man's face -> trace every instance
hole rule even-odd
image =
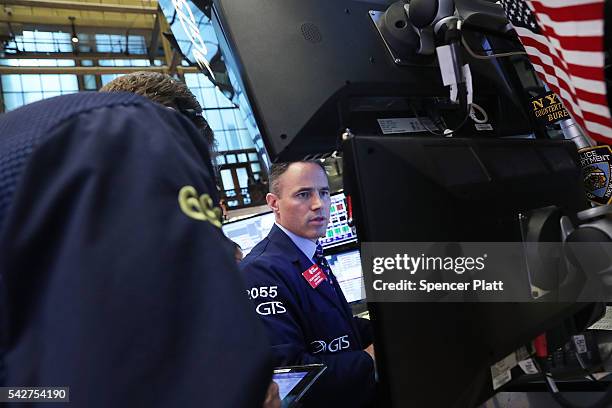
[[[313,163],[298,162],[290,165],[286,171],[278,179],[278,195],[270,192],[266,197],[268,205],[274,210],[277,222],[288,230],[299,236],[313,240],[313,241],[325,235],[330,213],[330,200],[327,176],[321,167]]]

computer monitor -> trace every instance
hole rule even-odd
[[[224,224],[223,223],[222,229],[225,235],[240,246],[242,249],[243,255],[246,256],[253,248],[258,243],[266,237],[274,224],[275,218],[273,212],[267,212],[265,213],[259,214],[246,218]]]
[[[415,117],[430,117],[438,124],[440,116],[451,129],[459,125],[466,116],[449,102],[449,90],[443,84],[435,56],[402,60],[392,57],[377,29],[373,16],[385,11],[394,0],[276,0],[259,3],[255,8],[250,0],[214,0],[212,19],[228,69],[234,73],[235,89],[243,89],[249,103],[240,103],[240,109],[248,109],[257,122],[271,160],[291,161],[313,155],[329,153],[340,149],[341,135],[347,127],[355,133],[382,133],[398,131],[428,133]],[[530,100],[521,97],[517,68],[524,65],[521,60],[497,59],[475,59],[466,53],[462,56],[471,66],[474,89],[474,102],[486,109],[488,121],[477,126],[470,121],[461,131],[475,132],[483,136],[496,136],[533,133],[533,123],[526,111]],[[477,53],[491,52],[492,35],[483,34],[476,37],[465,35],[466,40],[476,39],[471,46]],[[396,23],[405,33],[415,29],[405,19]],[[409,54],[417,51],[407,44]],[[461,30],[469,31],[469,24],[465,24]]]
[[[572,142],[547,140],[455,139],[406,137],[356,136],[345,143],[344,155],[345,193],[351,197],[355,222],[361,242],[521,242],[519,215],[527,211],[555,205],[569,216],[586,207],[576,149]],[[374,332],[377,367],[386,407],[475,407],[493,394],[491,366],[539,335],[594,304],[545,302],[539,303],[402,303],[381,302],[368,304]],[[366,284],[372,271],[364,270]]]
[[[352,303],[363,301],[366,297],[362,271],[360,253],[358,249],[350,250],[331,255],[327,255],[326,258],[342,290],[347,302]]]
[[[357,236],[354,230],[348,223],[349,217],[345,194],[341,192],[331,195],[330,218],[329,224],[327,228],[326,235],[320,239],[322,245],[324,250],[357,241]]]

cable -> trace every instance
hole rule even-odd
[[[412,104],[410,104],[411,109],[416,118],[420,125],[424,128],[430,133],[434,135],[439,136],[450,137],[461,128],[463,127],[470,115],[469,110],[468,112],[460,124],[452,130],[446,129],[443,131],[438,133],[433,130],[429,129],[421,120],[417,113]]]
[[[580,354],[581,354],[578,347],[576,339],[576,336],[573,336],[569,342],[571,348],[574,352],[574,354],[582,370],[586,375],[587,378],[594,382],[599,382],[592,374],[589,370],[585,363]]]
[[[604,366],[606,362],[608,362],[612,357],[612,350],[611,348],[607,355],[603,358],[601,360],[601,365]],[[591,374],[592,374],[598,370],[598,367],[592,367],[588,368],[588,367],[584,370],[586,371]]]
[[[578,405],[566,399],[562,394],[557,387],[551,372],[545,373],[546,383],[553,398],[558,404],[565,408],[609,408],[610,404],[612,401],[612,386],[608,387],[601,398],[593,404],[587,405]]]
[[[436,128],[437,129],[438,129],[442,132],[443,130],[448,128],[445,121],[443,117],[428,109],[426,112],[428,118],[432,121]]]
[[[477,54],[472,50],[467,42],[463,36],[462,36],[461,40],[463,45],[466,50],[473,58],[486,60],[495,58],[499,58],[512,56],[519,55],[528,55],[525,51],[520,51],[501,53],[488,55],[482,54]]]
[[[468,112],[461,123],[454,129],[448,132],[445,131],[444,136],[446,137],[450,137],[456,132],[464,126],[470,116],[469,111],[468,109]]]
[[[456,132],[464,126],[467,121],[467,119],[471,117],[472,108],[472,104],[467,104],[467,113],[461,123],[452,130],[447,129],[441,130],[439,127],[440,132],[436,132],[436,131],[429,128],[421,121],[420,117],[417,113],[412,103],[409,103],[410,107],[415,117],[420,125],[424,128],[430,133],[436,136],[450,137]],[[467,93],[465,98],[467,102]]]
[[[599,382],[588,369],[582,358],[577,350],[575,350],[575,356],[580,366],[586,375],[587,378],[594,382]]]
[[[537,367],[544,376],[546,384],[553,399],[560,405],[565,408],[609,408],[610,404],[612,401],[612,386],[608,387],[601,398],[591,405],[578,405],[567,400],[560,392],[555,382],[551,372],[548,370],[545,358],[539,357],[533,360]]]
[[[438,133],[433,130],[429,129],[421,120],[414,107],[411,103],[410,105],[412,112],[420,125],[424,128],[430,133],[437,136],[442,136],[442,133]]]
[[[488,116],[485,110],[479,105],[473,102],[471,105],[470,112],[470,116],[472,120],[476,123],[482,124],[488,122]],[[478,119],[476,115],[475,110],[479,111],[483,117],[482,119]]]

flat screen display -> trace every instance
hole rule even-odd
[[[277,383],[279,387],[279,392],[282,408],[297,408],[303,406],[298,402],[302,397],[325,370],[326,366],[322,364],[312,364],[310,365],[281,367],[274,368],[273,381]]]
[[[345,193],[338,193],[331,196],[330,221],[325,236],[320,241],[324,249],[330,248],[336,246],[355,241],[357,240],[357,236],[352,227],[348,226],[348,214]]]
[[[273,379],[279,386],[279,391],[280,399],[283,400],[289,393],[307,374],[307,372],[291,372],[289,373],[278,373],[274,374]]]
[[[254,246],[266,237],[274,224],[275,218],[273,212],[266,212],[268,213],[259,214],[255,216],[225,224],[222,227],[224,234],[242,248],[243,255],[245,256],[252,250]]]
[[[365,299],[365,289],[361,265],[360,254],[359,250],[356,249],[327,256],[325,256],[339,284],[346,299],[350,303],[360,301]]]

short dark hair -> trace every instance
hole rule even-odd
[[[269,183],[269,192],[274,194],[279,195],[280,192],[278,186],[280,176],[285,173],[292,164],[297,163],[310,163],[318,165],[323,171],[327,175],[324,167],[320,161],[316,160],[302,160],[304,161],[284,162],[272,163],[268,177]]]
[[[177,110],[187,116],[201,132],[205,139],[209,144],[212,150],[214,147],[214,133],[202,115],[202,108],[194,95],[184,83],[175,79],[169,75],[157,72],[139,71],[121,76],[109,82],[100,89],[101,92],[129,92],[138,94],[147,98],[155,102]]]

